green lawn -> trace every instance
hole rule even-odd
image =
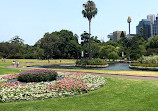
[[[29,101],[10,103],[0,103],[0,111],[53,111],[51,110],[58,111],[128,111],[157,111],[158,107],[157,102],[158,104],[158,81],[151,81],[135,80],[116,78],[106,78],[107,82],[106,86],[100,89],[86,94],[69,97],[61,98],[56,98],[43,100],[33,101]],[[19,69],[11,69],[5,68],[6,66],[11,65],[12,61],[13,60],[8,60],[4,63],[0,62],[0,75],[5,74],[15,73],[19,73]],[[146,74],[151,75],[149,74],[157,75],[157,72],[148,72],[136,71],[138,72],[132,71],[101,71],[98,73],[117,73],[129,75],[135,74],[140,75]],[[23,59],[25,60],[20,60],[21,62],[20,63],[32,62],[37,63],[44,64],[48,61],[46,60],[42,61],[36,60],[29,60]],[[66,63],[74,63],[75,60],[66,60]],[[55,63],[55,60],[52,60],[51,63]],[[90,72],[97,72],[94,70]],[[59,59],[57,62],[59,63]],[[82,71],[86,71],[88,70],[84,70]]]
[[[86,94],[69,97],[61,98],[45,99],[47,100],[31,101],[20,102],[10,103],[0,103],[0,111],[157,111],[158,107],[157,102],[158,104],[158,81],[151,81],[135,80],[116,78],[107,78],[107,82],[106,86],[100,89]]]
[[[20,64],[29,63],[27,62],[32,63],[32,65],[38,64],[39,65],[45,65],[43,64],[47,65],[54,64],[59,64],[60,63],[61,64],[64,63],[75,63],[76,60],[70,59],[65,59],[65,62],[62,58],[61,61],[61,63],[60,62],[60,59],[56,59],[50,60],[50,63],[48,63],[48,60],[43,60],[29,59],[7,59],[6,62],[4,62],[0,61],[0,75],[6,74],[10,74],[19,73],[20,71],[19,69],[15,69],[7,68],[5,67],[8,66],[12,65],[12,61],[15,60],[16,61],[20,61]],[[21,71],[25,71],[23,70],[21,70]],[[55,63],[56,61],[57,63]]]
[[[3,63],[1,61],[0,66],[0,75],[6,74],[10,74],[19,73],[21,71],[18,69],[16,69],[6,68],[6,66],[12,65],[8,63],[9,62]]]

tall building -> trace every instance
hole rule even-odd
[[[154,20],[153,29],[153,35],[158,35],[158,14],[155,21]]]
[[[149,39],[151,37],[153,32],[152,31],[151,24],[152,24],[151,20],[146,19],[142,19],[136,27],[136,34],[141,34],[146,35]]]
[[[153,26],[154,28],[155,16],[154,14],[149,14],[151,15],[147,15],[147,19],[151,21],[151,36],[152,38],[154,34],[153,30],[154,30]]]
[[[121,37],[122,32],[126,38],[126,31],[116,31],[114,32],[113,33],[113,41],[118,41],[122,38]]]
[[[153,25],[155,20],[155,15],[153,14],[149,14],[151,15],[147,15],[147,19],[152,21],[151,22]]]

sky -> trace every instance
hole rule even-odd
[[[84,9],[82,5],[88,1],[86,0],[0,0],[0,42],[5,42],[11,40],[14,36],[18,35],[22,39],[23,39],[25,44],[34,45],[38,40],[42,38],[44,34],[48,32],[50,33],[55,31],[59,31],[63,29],[71,31],[79,36],[85,31],[89,32],[88,31],[88,19],[84,18],[81,12]],[[93,0],[96,4],[98,11],[97,15],[92,19],[92,23],[91,28],[92,36],[98,36],[98,39],[106,41],[110,40],[107,37],[108,34],[118,30],[123,31],[128,31],[128,26],[127,19],[130,15],[132,20],[131,25],[131,33],[136,33],[136,27],[141,19],[145,19],[148,14],[153,14],[158,15],[158,9],[157,0]]]

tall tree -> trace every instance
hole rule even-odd
[[[96,13],[97,15],[97,11],[96,4],[94,2],[89,0],[89,2],[88,0],[86,4],[83,4],[84,10],[82,12],[83,16],[88,19],[89,23],[89,37],[90,39],[91,33],[91,21],[94,16],[95,18]],[[91,48],[91,40],[89,39],[89,59],[93,58],[92,57]]]
[[[40,48],[44,49],[45,57],[49,59],[52,58],[79,58],[80,56],[80,52],[81,48],[78,42],[78,36],[75,34],[74,36],[73,33],[70,31],[66,30],[62,30],[58,32],[46,33],[42,39],[35,44],[37,45],[35,46],[40,45]]]
[[[10,41],[10,43],[15,44],[21,46],[25,45],[24,44],[24,40],[22,39],[18,36],[14,36]]]

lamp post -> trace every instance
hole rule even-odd
[[[129,16],[127,20],[127,21],[129,24],[129,37],[130,35],[130,29],[131,17]]]

